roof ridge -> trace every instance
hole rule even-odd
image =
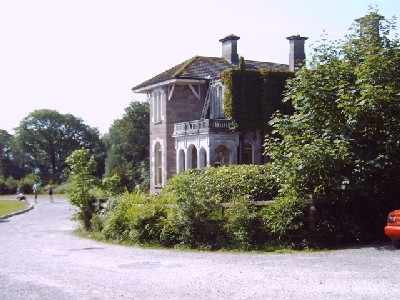
[[[181,67],[174,73],[173,72],[172,77],[178,77],[193,63],[197,60],[198,60],[199,56],[197,55],[193,57],[182,63]]]

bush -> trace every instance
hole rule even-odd
[[[19,186],[19,181],[12,178],[13,177],[9,177],[6,179],[2,176],[0,176],[0,195],[3,195],[16,194],[18,186]]]
[[[277,194],[279,189],[275,180],[272,176],[272,168],[268,165],[235,165],[218,168],[211,167],[200,169],[189,170],[175,175],[168,181],[162,192],[174,193],[179,198],[196,194],[204,198],[214,198],[224,202],[229,202],[233,199],[239,197],[245,197],[250,200],[254,201],[265,200],[272,200]]]
[[[289,246],[301,247],[306,237],[303,229],[307,206],[303,201],[287,196],[289,197],[276,198],[275,202],[265,207],[262,211],[262,216],[266,230],[277,243]]]
[[[234,249],[249,250],[262,248],[268,240],[268,235],[264,229],[260,211],[254,204],[254,202],[244,198],[237,198],[232,201],[230,207],[226,210],[224,215],[225,223],[224,227],[227,233],[229,240],[229,247]]]
[[[106,211],[102,216],[92,216],[92,229],[100,230],[105,238],[129,244],[151,244],[156,243],[169,247],[177,247],[212,250],[224,248],[249,250],[254,249],[261,249],[267,241],[268,236],[264,230],[263,221],[260,210],[255,206],[254,201],[271,199],[277,192],[278,188],[271,176],[271,170],[269,166],[242,165],[218,168],[210,168],[190,170],[176,175],[168,181],[160,195],[156,196],[151,196],[138,191],[128,193],[108,203]],[[229,208],[223,208],[222,203],[230,203]]]
[[[215,198],[205,198],[199,193],[193,193],[182,195],[178,199],[176,209],[170,209],[168,216],[168,228],[173,228],[173,233],[175,233],[176,242],[185,247],[203,249],[216,249],[225,244],[224,240],[225,236],[222,227],[222,209],[219,205],[219,199]],[[164,228],[163,233],[165,235],[168,229]]]
[[[160,241],[160,237],[163,226],[163,221],[166,217],[166,208],[161,202],[156,200],[156,198],[138,191],[130,193],[126,193],[121,197],[116,199],[112,204],[113,208],[105,213],[105,218],[103,232],[105,237],[118,241],[131,244],[140,243],[157,243]]]
[[[309,245],[309,235],[304,226],[308,208],[304,202],[288,196],[279,198],[264,208],[260,208],[255,205],[255,200],[268,199],[277,192],[277,186],[272,184],[271,174],[267,172],[269,166],[236,166],[230,167],[193,170],[175,175],[167,184],[160,195],[154,196],[137,191],[125,194],[108,202],[107,208],[104,214],[94,215],[92,219],[92,229],[101,232],[105,238],[128,244],[159,244],[169,247],[175,247],[212,250],[223,249],[234,249],[245,250],[264,249],[268,246],[275,245],[303,248]],[[251,185],[258,184],[258,188]]]
[[[35,183],[40,181],[40,179],[37,175],[33,174],[29,174],[23,178],[19,181],[19,191],[25,194],[32,194],[33,192],[32,188],[34,184]]]

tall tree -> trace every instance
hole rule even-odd
[[[149,178],[148,172],[149,166],[149,107],[148,103],[134,101],[125,109],[125,113],[121,119],[116,120],[110,128],[109,133],[103,137],[107,149],[106,168],[106,175],[110,176],[116,174],[120,175],[123,185],[130,190],[139,185],[143,187],[147,187]]]
[[[5,130],[0,130],[0,176],[5,177],[3,178],[12,177],[16,179],[20,179],[29,173],[29,169],[26,168],[19,158],[20,158],[20,154],[18,150],[14,145],[15,145],[14,141],[14,137]]]
[[[24,154],[26,163],[43,179],[47,181],[52,180],[59,183],[62,174],[66,166],[65,160],[73,151],[82,148],[89,149],[92,154],[96,154],[104,159],[101,142],[98,130],[90,127],[84,124],[81,119],[77,118],[70,114],[62,114],[53,110],[43,109],[41,110],[36,110],[23,119],[20,124],[16,129],[16,141],[21,150]]]
[[[354,214],[355,210],[364,229],[382,231],[382,223],[388,210],[399,206],[400,192],[400,107],[400,44],[398,38],[391,39],[390,31],[394,28],[394,21],[387,20],[372,9],[368,15],[356,21],[350,34],[340,41],[329,42],[324,38],[319,46],[314,49],[314,54],[309,64],[303,67],[289,83],[286,100],[291,102],[296,111],[290,116],[276,115],[271,122],[275,129],[275,136],[268,137],[265,146],[286,192],[303,199],[312,193],[342,205],[346,201],[345,210]]]

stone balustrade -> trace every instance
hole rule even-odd
[[[173,136],[185,135],[201,133],[225,132],[229,132],[231,121],[226,119],[206,119],[202,120],[197,120],[188,122],[176,123],[174,125],[174,131]]]

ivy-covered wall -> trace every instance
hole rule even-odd
[[[282,102],[284,93],[286,80],[294,76],[293,72],[285,71],[259,70],[248,70],[232,69],[224,72],[221,76],[222,81],[226,88],[225,92],[224,101],[225,112],[226,116],[236,122],[240,131],[252,131],[258,129],[268,130],[268,122],[272,114],[278,110],[285,114],[290,113],[291,109],[290,105]]]

